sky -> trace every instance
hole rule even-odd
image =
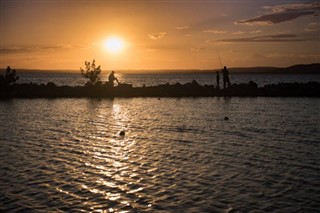
[[[236,67],[270,66],[283,67],[299,64],[320,63],[320,1],[288,0],[176,0],[128,0],[124,1],[92,0],[0,0],[0,48],[1,52],[0,67],[10,66],[17,69],[79,70],[80,67],[84,67],[84,62],[95,59],[97,65],[101,65],[102,70],[138,70],[177,69],[217,69],[221,66]],[[106,40],[112,37],[121,41],[123,47],[117,51],[110,51],[105,44]]]

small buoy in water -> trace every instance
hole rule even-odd
[[[224,120],[229,120],[229,118],[228,117],[224,117]]]
[[[125,136],[125,131],[123,130],[119,132],[120,137],[121,136]]]

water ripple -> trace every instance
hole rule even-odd
[[[97,211],[114,212],[305,212],[316,212],[320,207],[319,142],[320,137],[318,129],[320,117],[318,113],[319,99],[290,99],[262,98],[246,99],[236,98],[224,100],[212,98],[186,99],[138,99],[97,100],[86,99],[32,100],[14,100],[10,102],[0,102],[0,122],[7,124],[0,126],[0,211],[9,212],[29,211],[80,212],[93,212]],[[125,131],[125,136],[120,136],[118,131]],[[229,121],[223,119],[227,114]]]

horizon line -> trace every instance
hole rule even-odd
[[[160,72],[158,71],[167,72],[195,72],[207,72],[220,70],[223,68],[210,68],[206,69],[188,68],[175,68],[177,69],[171,68],[162,68],[160,69],[114,69],[102,70],[102,72],[116,70],[114,71],[121,72],[127,72],[125,71],[134,72]],[[11,68],[17,71],[27,72],[28,71],[52,72],[77,72],[81,70],[79,69],[56,69],[52,68],[48,69],[34,68],[14,68],[10,66]],[[288,68],[293,66],[302,65],[307,65],[320,64],[320,63],[311,63],[307,64],[295,64],[288,66],[253,66],[249,67],[245,66],[241,66],[227,67],[229,69],[254,69],[262,68],[275,69]],[[1,67],[0,69],[1,71],[6,70],[7,67]]]

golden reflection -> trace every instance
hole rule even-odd
[[[107,181],[102,178],[100,178],[100,179],[96,181],[98,183],[111,188],[117,188],[117,185],[115,183],[108,181]],[[115,197],[117,195],[119,196],[120,194],[119,193],[113,194],[112,195],[109,191],[107,194],[109,197],[113,197],[111,196]]]
[[[114,123],[115,127],[117,127],[117,133],[119,134],[120,131],[124,131],[126,134],[127,130],[129,121],[128,114],[128,110],[126,109],[122,109],[122,107],[120,104],[116,103],[115,102],[112,106],[112,116]]]
[[[130,110],[126,106],[122,104],[122,100],[101,100],[99,101],[93,101],[88,105],[89,117],[87,121],[87,128],[91,131],[88,131],[86,140],[87,146],[83,146],[91,157],[83,160],[87,172],[98,175],[97,178],[90,183],[83,184],[81,187],[91,193],[110,201],[116,202],[129,207],[133,201],[124,196],[123,193],[142,198],[145,187],[141,183],[142,178],[136,168],[136,161],[138,160],[134,153],[138,153],[134,137],[130,137]],[[120,131],[125,131],[125,136],[118,135]],[[153,172],[156,170],[149,170],[145,172]],[[96,210],[100,209],[92,206]]]
[[[66,191],[58,187],[56,187],[56,190],[61,193],[64,193],[65,194],[73,197],[80,200],[84,198],[82,197],[77,195],[69,191]]]
[[[112,115],[114,116],[115,120],[120,120],[122,118],[121,113],[121,106],[119,104],[115,103],[112,105]]]

